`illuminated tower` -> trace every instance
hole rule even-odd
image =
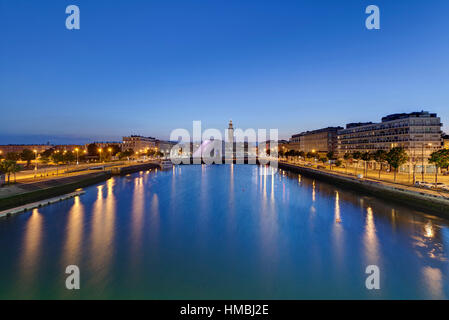
[[[228,142],[232,147],[234,140],[234,134],[232,120],[229,121],[228,134]]]
[[[227,131],[227,141],[225,144],[225,153],[226,163],[232,163],[234,156],[234,147],[233,149],[234,143],[234,131],[232,121],[231,119],[229,122],[229,125]]]

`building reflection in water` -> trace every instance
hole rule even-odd
[[[364,244],[364,251],[367,262],[367,264],[372,264],[380,266],[379,253],[379,242],[375,225],[374,216],[372,208],[368,206],[365,221],[365,230],[363,242]]]
[[[424,236],[428,238],[433,238],[434,234],[434,230],[433,229],[432,223],[429,221],[425,226],[425,231]]]
[[[429,294],[432,299],[444,299],[445,297],[443,291],[443,286],[442,282],[443,280],[443,276],[441,270],[437,268],[429,267],[431,266],[427,266],[422,269],[424,282],[428,290]]]
[[[35,276],[38,272],[37,268],[40,264],[39,261],[42,248],[41,249],[43,226],[43,218],[38,209],[34,209],[27,221],[24,235],[24,239],[20,266],[21,270],[21,281],[23,284],[23,288],[32,288],[32,283],[36,280]]]
[[[344,232],[343,226],[341,223],[340,195],[337,190],[335,193],[334,222],[333,225],[333,239],[332,243],[334,247],[334,252],[338,266],[341,270],[342,266],[344,257],[343,247],[344,243],[344,238],[343,240]]]
[[[268,166],[264,166],[261,172],[262,176],[261,183],[263,185],[261,207],[259,219],[261,241],[260,242],[260,249],[261,267],[266,268],[273,268],[278,262],[278,240],[277,242],[278,234],[278,215],[274,203],[274,171],[269,172]],[[267,184],[267,176],[271,174],[271,181],[270,200],[268,199]],[[269,200],[271,205],[269,207],[268,205]]]
[[[104,186],[102,185],[98,187],[97,199],[94,204],[92,215],[91,248],[91,258],[90,260],[92,271],[95,275],[94,279],[97,285],[100,285],[106,283],[104,280],[109,271],[114,250],[114,233],[116,209],[115,197],[113,191],[115,181],[114,177],[106,182],[106,197],[103,196],[104,190]]]
[[[80,252],[83,238],[84,222],[84,206],[83,206],[79,196],[74,198],[74,202],[68,214],[68,220],[67,225],[65,230],[66,238],[64,248],[62,261],[64,266],[71,265],[78,265],[81,260]]]
[[[144,193],[145,189],[144,182],[142,177],[134,178],[134,185],[132,207],[132,214],[131,212],[132,219],[131,224],[132,228],[131,235],[131,240],[132,246],[131,250],[134,254],[130,255],[135,258],[140,257],[139,251],[141,250],[142,242],[142,235],[144,224],[144,216],[145,198]]]
[[[312,201],[315,202],[316,200],[316,187],[315,180],[313,180],[312,185]]]

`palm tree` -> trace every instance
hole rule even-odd
[[[12,172],[13,174],[15,169],[16,171],[16,165],[18,168],[16,161],[12,160],[5,160],[0,163],[0,171],[6,174],[8,178],[8,185],[10,182],[10,176]]]
[[[16,173],[21,171],[22,170],[21,166],[20,166],[15,162],[13,162],[12,164],[11,162],[10,171],[13,175],[14,173],[14,183],[16,183]]]

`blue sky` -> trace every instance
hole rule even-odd
[[[207,0],[171,0],[149,1],[130,0],[46,1],[0,0],[0,104],[1,110],[0,143],[73,143],[94,140],[119,140],[122,135],[137,134],[168,138],[172,129],[179,128],[191,129],[193,120],[201,120],[204,128],[224,129],[230,118],[240,128],[279,128],[280,138],[288,138],[292,133],[358,121],[379,121],[382,116],[390,113],[428,110],[439,114],[448,132],[449,109],[449,1],[400,0],[394,1],[345,1]],[[381,11],[381,31],[370,31],[365,28],[365,7],[370,4],[378,5]],[[65,7],[71,4],[79,5],[81,13],[81,30],[65,29]]]

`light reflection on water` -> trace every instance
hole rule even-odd
[[[5,219],[0,219],[0,242],[9,244],[2,247],[2,263],[0,267],[0,298],[299,298],[446,298],[448,294],[448,256],[449,234],[447,221],[391,203],[358,194],[281,170],[274,175],[270,168],[247,165],[230,165],[214,166],[176,166],[172,170],[144,172],[113,179],[87,188],[85,195]],[[73,263],[80,267],[82,278],[80,292],[70,292],[64,289],[65,267]],[[376,292],[365,290],[365,267],[370,264],[378,265],[381,271],[381,290]]]

